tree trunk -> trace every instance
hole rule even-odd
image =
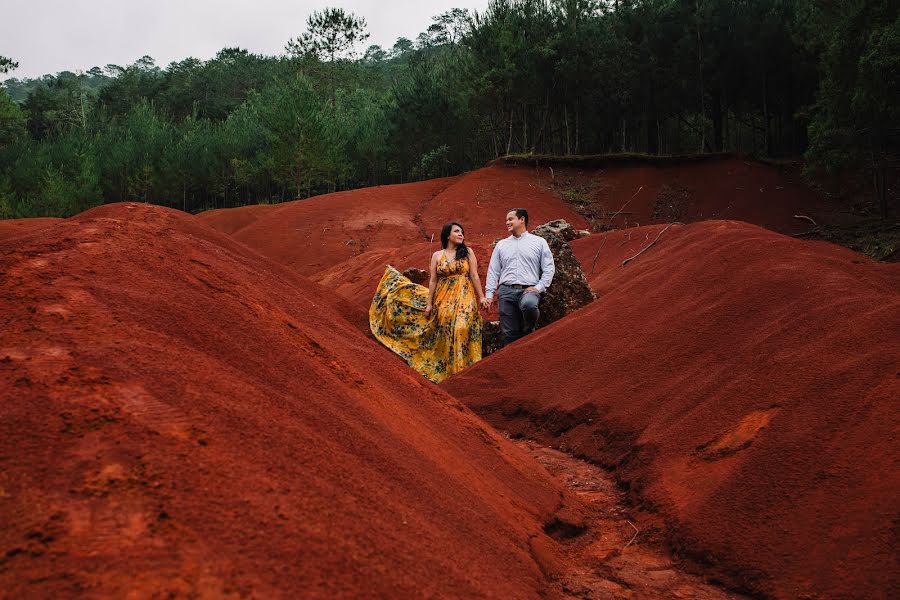
[[[493,119],[493,116],[489,114],[489,122],[494,152],[494,158],[497,158],[499,155],[499,149],[498,144],[497,133]]]
[[[723,115],[721,94],[717,88],[712,93],[712,99],[711,112],[713,127],[713,148],[715,152],[722,152],[724,147],[723,140]]]
[[[655,155],[659,155],[659,138],[657,113],[655,103],[655,94],[654,85],[651,79],[646,113],[647,133],[647,146],[646,150],[648,154]]]
[[[876,201],[879,208],[880,217],[885,221],[888,217],[888,209],[886,183],[887,178],[886,175],[887,168],[885,163],[881,158],[881,153],[872,151],[872,164],[874,179],[874,188]]]
[[[534,143],[535,147],[538,152],[546,153],[547,142],[546,141],[546,128],[549,115],[549,90],[546,91],[545,104],[543,111],[541,122],[541,126]],[[552,153],[552,147],[549,153]]]
[[[770,124],[771,117],[769,113],[767,100],[768,76],[767,70],[764,70],[763,77],[763,84],[762,88],[763,98],[764,133],[765,137],[764,143],[765,145],[765,156],[772,156],[772,141],[771,122]]]
[[[578,155],[580,147],[580,112],[576,105],[575,114],[575,142],[574,151],[575,155]]]
[[[705,110],[705,97],[703,71],[702,40],[700,27],[699,4],[699,0],[696,1],[696,30],[698,46],[698,64],[699,86],[700,97],[701,119],[700,128],[701,136],[700,151],[702,154],[706,145],[705,132],[705,121],[706,117]]]
[[[509,155],[511,152],[511,147],[513,135],[514,111],[511,107],[509,121],[509,134],[506,152],[506,155]]]
[[[526,104],[523,104],[523,128],[522,151],[524,153],[528,153],[528,133],[527,129],[528,115],[528,109]]]

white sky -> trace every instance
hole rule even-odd
[[[19,62],[19,68],[1,77],[32,78],[67,70],[74,72],[112,63],[125,66],[145,55],[151,55],[160,67],[191,56],[204,60],[211,58],[224,47],[240,47],[259,54],[281,54],[287,41],[303,32],[308,14],[328,6],[339,7],[366,18],[370,37],[360,49],[374,43],[389,49],[400,36],[413,39],[431,23],[431,17],[456,7],[484,11],[489,0],[335,0],[331,1],[299,0],[38,0],[26,1],[2,0],[0,11],[0,54]]]

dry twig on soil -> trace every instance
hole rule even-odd
[[[591,272],[592,275],[594,272],[595,266],[600,252],[605,244],[607,238],[605,235],[598,249],[593,258]]]
[[[660,238],[663,233],[673,225],[677,224],[680,225],[684,225],[684,223],[675,221],[670,223],[663,229],[659,233],[655,239],[648,245],[638,252],[638,253],[622,262],[623,267],[629,262],[633,260],[639,256],[654,245]]]
[[[617,212],[606,218],[609,220],[611,220],[617,216],[622,213],[622,212],[636,195],[644,188],[643,184],[635,193]]]
[[[629,521],[625,520],[635,531],[635,533],[631,540],[623,547],[623,550],[627,548],[629,546],[635,541],[639,534],[639,530],[638,529],[634,524]]]
[[[792,237],[803,237],[809,235],[818,234],[820,231],[818,224],[811,218],[805,215],[792,215],[796,219],[806,220],[813,224],[813,229],[808,231],[795,234],[792,234]]]

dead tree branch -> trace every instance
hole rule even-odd
[[[648,245],[638,252],[638,253],[622,262],[623,267],[631,261],[635,259],[642,254],[651,247],[660,239],[661,235],[673,225],[677,224],[680,225],[684,225],[684,223],[679,222],[675,221],[675,222],[670,223],[663,229],[659,233],[655,239]]]

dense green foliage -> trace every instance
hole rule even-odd
[[[390,50],[375,46],[357,54],[367,36],[365,20],[335,8],[311,14],[304,31],[287,43],[284,57],[264,57],[228,47],[208,62],[190,58],[159,68],[149,56],[123,68],[115,65],[32,80],[9,79],[0,93],[0,217],[70,215],[105,201],[142,200],[189,210],[286,200],[332,190],[442,176],[473,168],[506,153],[581,154],[620,152],[671,154],[735,151],[770,156],[807,155],[808,173],[820,180],[846,180],[846,172],[875,174],[875,190],[887,210],[888,185],[896,170],[900,77],[900,24],[894,0],[493,0],[483,15],[456,9],[439,15],[414,41],[401,37]],[[8,58],[0,61],[6,70],[16,65]]]

